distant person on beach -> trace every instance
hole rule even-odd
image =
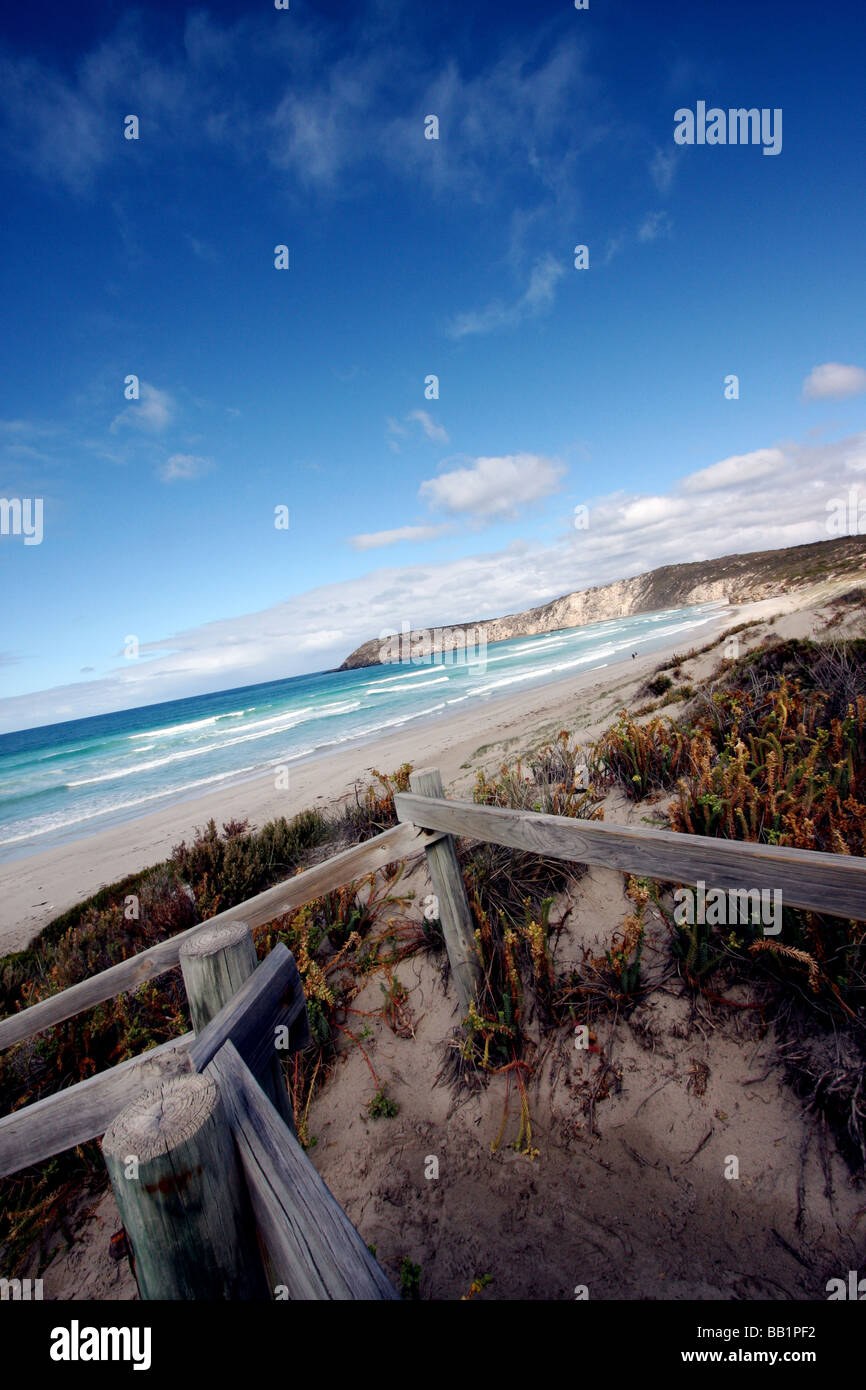
[[[632,653],[632,659],[636,659],[636,653]]]

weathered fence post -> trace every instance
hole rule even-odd
[[[251,931],[246,923],[237,921],[200,932],[181,946],[180,962],[194,1029],[197,1035],[233,996],[259,964]],[[257,1079],[291,1132],[295,1134],[294,1116],[285,1081],[275,1046],[271,1065]]]
[[[245,1183],[226,1114],[217,1086],[205,1075],[191,1074],[171,1079],[145,1093],[119,1113],[102,1139],[102,1149],[120,1214],[132,1248],[139,1291],[143,1299],[267,1299],[269,1294]]]
[[[482,979],[482,972],[474,936],[474,924],[452,835],[445,835],[424,850],[434,893],[438,901],[439,917],[451,966],[462,1008],[466,1010],[475,998]],[[422,769],[410,774],[410,788],[416,795],[443,798],[444,790],[439,769]]]
[[[234,1134],[276,1299],[394,1299],[398,1297],[383,1270],[296,1140],[290,1135],[230,1039],[215,1054],[205,1070],[218,1084]]]

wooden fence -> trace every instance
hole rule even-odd
[[[459,1001],[467,1009],[480,983],[472,917],[457,858],[455,837],[465,837],[668,882],[721,888],[781,890],[784,904],[854,919],[866,919],[866,859],[482,806],[445,799],[438,770],[413,772],[409,791],[394,796],[400,825],[0,1023],[1,1050],[181,965],[195,1031],[0,1119],[0,1177],[100,1135],[112,1183],[131,1242],[139,1286],[144,1297],[394,1298],[387,1279],[298,1144],[274,1038],[284,1037],[290,1050],[304,1046],[308,1036],[302,987],[291,953],[280,945],[257,967],[250,929],[384,866],[424,850]],[[136,1158],[137,1182],[127,1173],[129,1157]]]
[[[661,881],[695,886],[698,882],[721,889],[779,889],[784,904],[854,919],[866,919],[866,859],[857,857],[735,841],[669,831],[499,808],[444,798],[439,771],[427,770],[411,774],[409,792],[394,796],[399,822],[441,833],[444,839],[427,847],[426,853],[432,884],[440,903],[443,929],[458,991],[464,1005],[473,995],[478,983],[477,959],[466,941],[472,929],[470,909],[454,851],[454,837],[466,837],[559,859],[600,866]]]
[[[292,953],[280,944],[258,966],[250,927],[236,923],[213,928],[183,948],[180,963],[197,1033],[187,1052],[188,1070],[141,1094],[111,1122],[101,1145],[132,1255],[138,1289],[145,1299],[395,1299],[396,1294],[381,1268],[298,1144],[277,1055],[281,1039],[289,1052],[308,1041],[303,989]]]
[[[440,837],[422,835],[414,828],[400,825],[333,857],[254,897],[41,1002],[0,1021],[0,1051],[163,974],[179,964],[183,948],[206,932],[243,921],[249,928],[267,924],[276,917],[386,865],[418,854],[425,843]],[[191,1032],[0,1119],[0,1178],[103,1134],[117,1112],[144,1089],[185,1071],[195,1034]]]

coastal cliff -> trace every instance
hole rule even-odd
[[[780,592],[857,573],[866,567],[866,536],[850,536],[785,549],[726,556],[707,561],[668,565],[633,577],[567,594],[538,607],[498,618],[453,623],[441,631],[442,650],[450,650],[468,641],[491,643],[650,612],[718,600],[736,604],[768,598]],[[350,670],[388,663],[388,644],[379,636],[360,645],[337,669]],[[405,635],[411,650],[419,649],[424,637],[423,628]]]

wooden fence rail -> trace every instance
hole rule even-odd
[[[440,842],[447,851],[449,837],[465,836],[527,851],[679,883],[706,882],[710,887],[780,889],[785,904],[854,919],[866,919],[866,862],[863,858],[763,845],[482,806],[426,793],[442,789],[436,770],[419,771],[412,776],[413,791],[394,797],[401,824],[119,965],[0,1022],[0,1050],[175,966],[187,941],[242,918],[253,927],[389,862],[426,850],[454,975],[462,998],[471,991],[473,962],[465,947],[467,905],[461,884],[448,870],[449,857],[433,851]],[[0,1177],[101,1134],[119,1106],[157,1078],[189,1069],[190,1034],[0,1119]]]
[[[175,1040],[171,1040],[151,1050],[20,1109],[0,1119],[0,1178],[47,1159],[103,1134],[119,1111],[143,1091],[155,1087],[163,1081],[191,1070],[189,1054],[195,1035],[190,1032]]]
[[[400,824],[319,864],[208,920],[174,936],[86,980],[0,1021],[0,1051],[88,1009],[135,988],[178,965],[182,945],[202,930],[241,919],[253,927],[264,925],[281,915],[388,864],[421,852],[425,846],[416,828]]]
[[[721,839],[717,838],[478,805],[408,792],[395,795],[395,804],[400,822],[566,860],[598,865],[663,881],[694,884],[700,880],[717,889],[743,888],[781,890],[783,904],[847,918],[866,919],[866,858]]]
[[[257,969],[253,949],[251,971],[237,990],[232,989],[236,981],[226,981],[225,1004],[194,1036],[192,1032],[0,1119],[0,1178],[103,1134],[116,1113],[147,1088],[187,1072],[203,1070],[226,1040],[231,1040],[247,1064],[265,1085],[285,1123],[292,1124],[290,1107],[274,1071],[278,1066],[273,1032],[280,1024],[288,1029],[290,1050],[305,1045],[309,1039],[303,990],[292,953],[279,943]],[[238,923],[209,932],[211,941],[226,932],[234,945]],[[251,934],[246,926],[247,941],[252,950]],[[193,978],[192,999],[196,997]]]

